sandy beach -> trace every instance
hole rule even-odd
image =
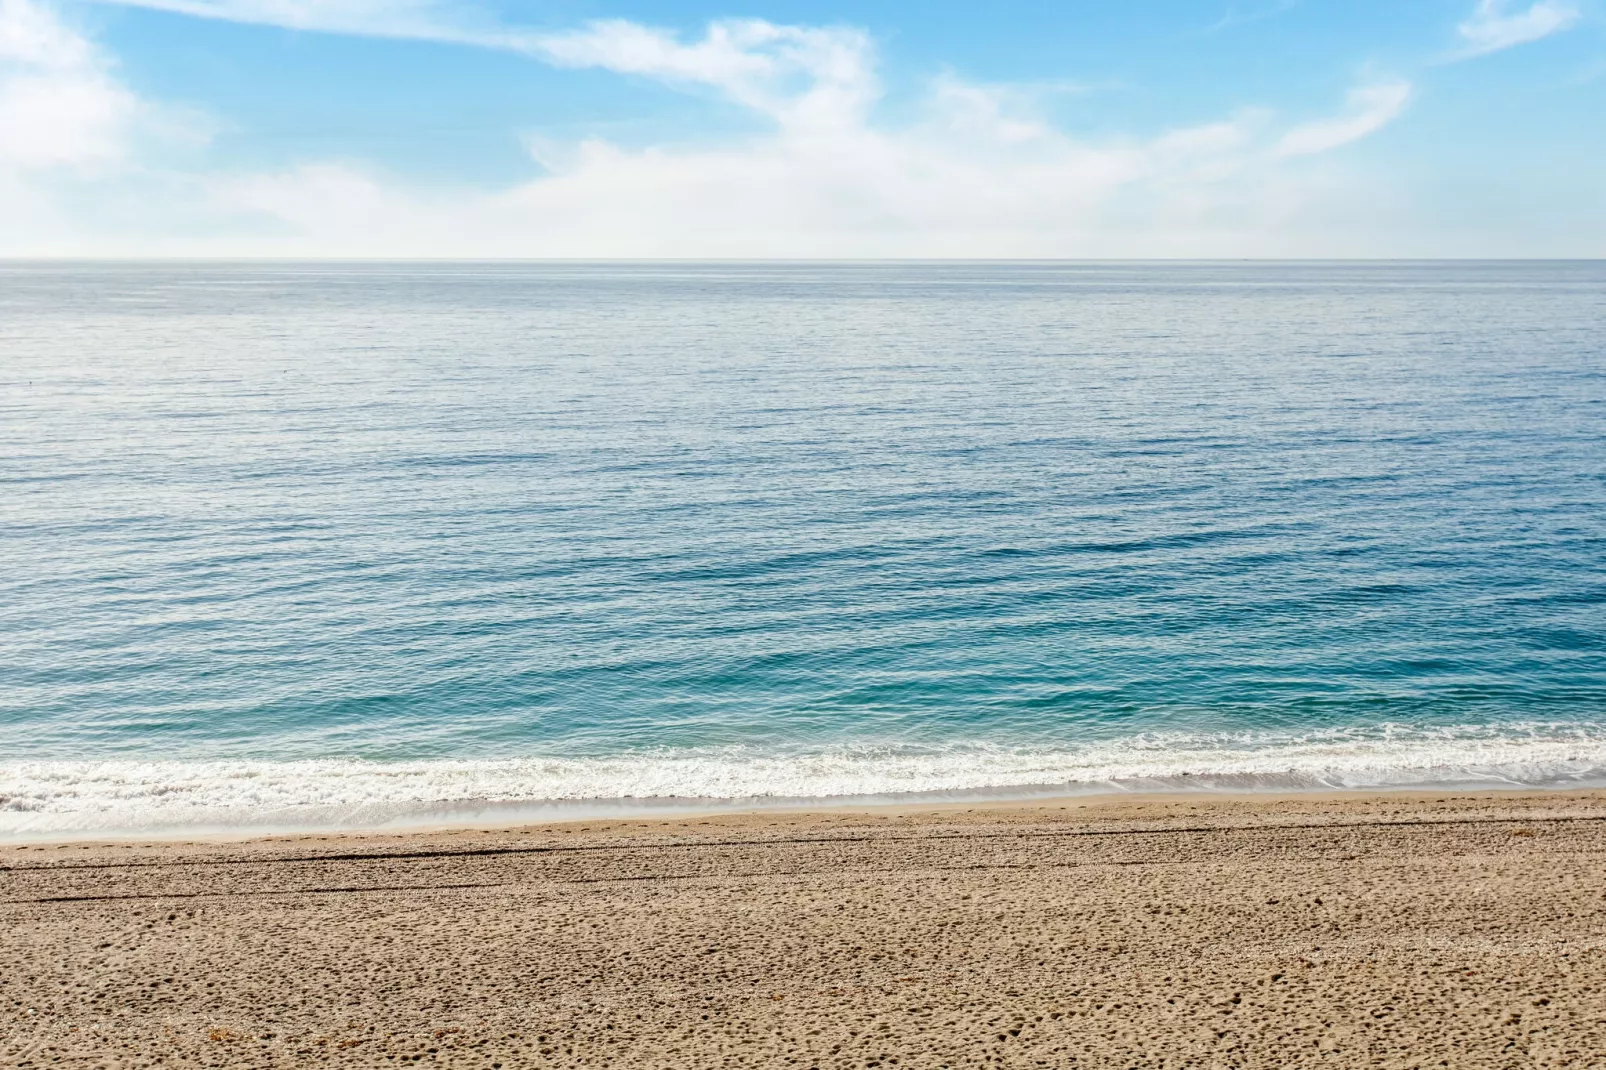
[[[1600,1066],[1606,1049],[1606,792],[1068,799],[1046,803],[744,814],[384,835],[298,835],[252,841],[33,845],[0,849],[0,1065],[257,1066],[1021,1067]]]

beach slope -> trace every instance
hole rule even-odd
[[[735,815],[387,835],[293,836],[246,842],[17,845],[0,851],[0,1066],[223,1066],[1010,1067],[1597,1066],[1606,1046],[1606,793],[1060,800],[1055,803]]]

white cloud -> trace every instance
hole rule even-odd
[[[1289,129],[1279,141],[1275,151],[1278,156],[1296,156],[1327,152],[1367,136],[1379,130],[1395,119],[1403,110],[1413,91],[1410,83],[1400,80],[1389,80],[1356,87],[1348,93],[1346,112],[1339,116],[1307,122]]]
[[[1540,39],[1568,29],[1581,17],[1578,7],[1564,0],[1539,0],[1523,11],[1508,14],[1506,0],[1480,0],[1472,16],[1458,26],[1458,32],[1464,43],[1461,59],[1483,55]]]
[[[1343,114],[1280,129],[1273,113],[1260,110],[1146,136],[1091,142],[1067,135],[1036,110],[1031,91],[938,78],[918,119],[891,127],[872,118],[880,94],[873,41],[849,28],[784,26],[757,20],[716,21],[694,40],[616,19],[553,35],[447,28],[431,6],[229,0],[156,0],[167,7],[274,23],[440,37],[520,51],[556,65],[598,68],[716,92],[768,120],[768,130],[718,147],[657,146],[626,148],[595,139],[540,147],[545,174],[493,193],[465,190],[422,192],[356,163],[314,160],[273,173],[184,172],[145,158],[143,185],[106,178],[101,213],[121,211],[109,227],[0,228],[0,253],[589,257],[1120,256],[1341,254],[1366,250],[1331,244],[1315,247],[1304,224],[1347,202],[1314,157],[1374,132],[1401,112],[1411,89],[1405,82],[1374,82],[1352,91]],[[13,157],[81,164],[126,158],[142,104],[116,84],[93,47],[32,0],[0,0],[0,52],[35,73],[67,72],[45,106],[18,114],[52,116],[49,130],[20,131]],[[39,179],[26,187],[32,203],[59,206],[36,217],[68,219],[61,182]],[[104,94],[100,108],[74,104],[73,87]]]
[[[598,21],[575,33],[517,38],[523,49],[558,66],[595,67],[677,83],[701,84],[720,90],[737,103],[758,110],[788,126],[835,127],[858,123],[878,94],[873,68],[873,49],[867,35],[856,29],[783,26],[756,19],[715,21],[701,40],[685,45],[667,32],[622,20]]]
[[[15,173],[49,168],[96,169],[116,162],[125,155],[137,105],[133,96],[109,75],[106,65],[87,40],[67,27],[52,11],[31,0],[0,0],[0,172]]]
[[[723,148],[624,148],[595,140],[542,154],[550,174],[492,195],[450,198],[409,195],[354,167],[319,165],[219,182],[212,191],[220,210],[262,212],[284,225],[283,253],[360,250],[377,255],[618,256],[623,257],[1240,255],[1252,250],[1288,252],[1302,202],[1299,181],[1283,173],[1282,157],[1320,153],[1376,131],[1404,107],[1410,86],[1395,81],[1354,90],[1344,116],[1295,127],[1279,140],[1270,114],[1259,111],[1145,138],[1093,145],[1068,136],[1029,110],[1029,98],[1006,87],[975,86],[947,77],[936,82],[920,122],[884,129],[866,118],[876,94],[869,43],[858,34],[827,30],[814,37],[758,22],[717,24],[699,41],[684,45],[657,31],[611,23],[588,29],[563,50],[564,60],[713,87],[776,120],[771,132]]]

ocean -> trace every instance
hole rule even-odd
[[[1606,263],[11,263],[0,273],[0,838],[390,825],[853,799],[977,798],[1104,791],[1265,790],[1606,784]]]

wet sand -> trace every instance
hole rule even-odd
[[[732,815],[388,835],[304,836],[236,843],[70,844],[0,848],[0,1065],[619,1067],[1505,1067],[1606,1066],[1606,792],[1073,800],[1034,804]]]

